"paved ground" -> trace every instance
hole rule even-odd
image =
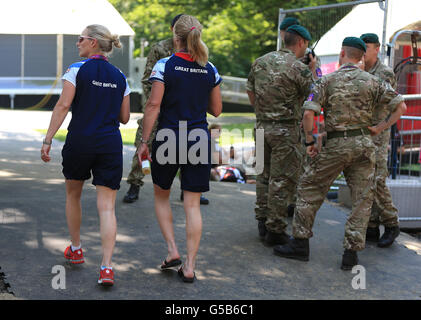
[[[90,183],[86,183],[82,199],[83,216],[82,243],[85,250],[86,264],[79,266],[68,265],[63,258],[63,250],[70,243],[64,213],[65,190],[61,170],[61,143],[54,140],[51,163],[45,164],[38,158],[42,136],[31,129],[48,127],[49,113],[28,113],[0,110],[0,265],[15,296],[22,299],[208,299],[216,300],[247,299],[421,299],[421,285],[419,278],[421,269],[421,244],[416,239],[404,234],[399,237],[399,242],[386,250],[370,245],[359,255],[361,264],[366,269],[366,289],[354,290],[351,282],[356,275],[340,269],[344,223],[348,210],[334,203],[325,203],[319,211],[314,228],[314,236],[310,241],[311,255],[309,263],[283,259],[272,254],[272,249],[263,246],[258,237],[253,211],[255,196],[255,185],[243,185],[228,183],[211,183],[211,190],[207,195],[211,205],[202,206],[203,222],[203,235],[197,262],[197,281],[193,284],[183,284],[174,271],[159,272],[158,266],[167,253],[154,213],[151,178],[147,178],[138,202],[126,205],[121,201],[128,187],[123,180],[116,208],[118,223],[118,234],[114,260],[117,284],[108,290],[97,286],[98,269],[101,258],[101,245],[99,235],[99,221],[96,210],[95,189]],[[176,179],[171,197],[175,223],[175,231],[181,253],[185,258],[185,219],[182,204],[179,200],[179,185]],[[56,290],[52,288],[53,275],[52,270],[56,265],[65,267],[66,290]],[[134,147],[124,147],[124,178],[128,174]],[[3,294],[0,299],[9,297]]]

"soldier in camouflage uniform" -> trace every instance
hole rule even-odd
[[[300,25],[300,24],[299,20],[293,17],[286,17],[282,22],[280,26],[280,36],[283,42],[285,35],[286,31],[290,26],[295,25]],[[311,49],[307,48],[303,56],[299,58],[301,62],[308,65],[310,61],[308,54],[311,54]],[[322,75],[321,66],[321,62],[320,58],[316,55],[316,72],[318,76],[319,79]]]
[[[143,91],[142,98],[142,111],[144,106],[150,95],[152,84],[148,81],[153,68],[158,60],[172,55],[175,51],[174,49],[173,38],[169,38],[161,41],[153,45],[148,55],[146,64],[142,80],[142,87]],[[127,183],[130,184],[130,188],[124,198],[123,201],[127,203],[132,203],[138,199],[139,189],[144,184],[143,180],[144,176],[140,167],[137,152],[133,155],[131,170],[127,179]],[[142,123],[144,119],[140,119],[137,121],[139,126],[137,130],[134,144],[136,148],[138,148],[142,134],[143,128]],[[181,15],[177,15],[173,20],[171,26],[171,30],[172,30],[176,22]],[[153,141],[156,131],[157,124],[155,124],[150,141]],[[151,145],[147,146],[152,150],[151,149]]]
[[[322,78],[316,83],[303,107],[305,111],[303,121],[306,138],[307,153],[312,159],[301,179],[298,188],[297,210],[293,222],[293,235],[288,244],[274,247],[274,254],[287,258],[309,261],[309,239],[312,235],[312,229],[316,213],[322,204],[331,185],[338,175],[343,171],[352,195],[352,209],[345,226],[344,252],[341,269],[349,270],[358,263],[357,251],[364,249],[366,230],[373,200],[375,155],[375,148],[371,135],[376,135],[393,124],[406,109],[403,97],[396,93],[390,85],[360,69],[357,65],[366,50],[365,42],[355,37],[344,38],[340,55],[340,69]],[[328,142],[319,155],[312,136],[314,115],[320,113],[323,105]],[[380,103],[386,107],[392,116],[372,128],[374,107]]]
[[[390,137],[390,128],[373,138],[376,149],[375,183],[374,200],[370,219],[367,230],[366,240],[376,242],[379,247],[387,247],[391,245],[399,234],[399,225],[398,210],[393,204],[390,191],[386,184],[386,179],[389,174],[387,166],[388,148]],[[367,49],[365,57],[365,71],[376,76],[385,82],[389,82],[394,89],[397,87],[396,80],[393,70],[382,63],[378,57],[380,46],[378,35],[371,33],[367,33],[359,37],[366,43]],[[373,120],[373,124],[378,124],[389,116],[389,111],[385,105],[379,105],[374,109]],[[385,227],[385,231],[380,239],[379,223],[382,223]]]
[[[256,191],[256,204],[255,211],[258,222],[259,235],[269,245],[286,243],[288,237],[285,232],[287,224],[287,207],[296,190],[297,183],[301,172],[303,149],[300,139],[301,106],[309,92],[315,76],[315,62],[313,58],[311,65],[313,72],[296,58],[302,56],[311,38],[307,30],[301,26],[295,25],[288,29],[285,38],[286,49],[269,53],[257,59],[253,64],[249,74],[246,88],[250,99],[251,105],[255,108],[257,129],[264,129],[264,172],[257,176]]]
[[[283,42],[284,40],[286,31],[290,26],[295,25],[300,25],[299,20],[293,17],[286,17],[280,25],[280,36]],[[291,217],[293,216],[295,207],[296,199],[296,192],[291,193],[291,197],[288,201],[289,205],[288,206],[288,216]],[[300,61],[308,65],[310,60],[309,54],[312,54],[311,49],[307,48],[303,56],[299,57]],[[322,77],[321,65],[321,61],[319,57],[315,55],[316,63],[316,73],[318,78]],[[301,139],[304,143],[305,136],[304,138],[304,133],[301,129],[300,135],[301,133]],[[304,170],[304,166],[306,162],[305,160],[301,163],[303,164],[302,173]],[[305,158],[305,150],[303,147],[303,158]]]

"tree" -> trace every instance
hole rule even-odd
[[[140,39],[144,38],[151,44],[160,40],[171,37],[170,25],[173,17],[180,13],[190,14],[198,18],[204,27],[203,38],[209,49],[210,56],[209,60],[215,64],[221,74],[242,77],[247,77],[251,64],[256,58],[276,49],[277,38],[278,14],[279,8],[288,9],[343,2],[348,0],[251,0],[245,1],[231,0],[215,0],[211,1],[203,0],[166,0],[162,1],[152,0],[109,0],[122,15],[135,31],[135,56],[139,55]],[[350,9],[339,11],[329,11],[297,14],[297,16],[313,35],[314,38],[318,38],[343,16]],[[145,54],[148,53],[149,48],[145,48]]]

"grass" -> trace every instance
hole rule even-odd
[[[255,113],[224,113],[224,112],[220,114],[219,117],[251,117],[255,118]],[[212,115],[208,114],[206,115],[209,117],[215,118]]]
[[[223,148],[234,144],[243,143],[250,143],[254,142],[253,133],[254,123],[250,123],[230,124],[223,124],[222,127],[223,131],[220,140],[220,144]],[[131,128],[129,129],[120,129],[121,134],[124,145],[132,145],[134,144],[137,128]],[[67,134],[67,130],[63,129],[59,129],[54,138],[60,141],[64,142]],[[46,135],[47,129],[37,129],[36,131]],[[248,132],[244,130],[251,130]]]
[[[135,139],[136,131],[137,129],[132,128],[134,129],[120,129],[121,134],[123,142],[123,144],[128,145],[133,145]],[[63,142],[66,140],[67,130],[64,129],[60,129],[53,138]],[[42,133],[42,134],[46,134],[47,130],[48,129],[38,129],[35,131]]]
[[[421,171],[420,164],[414,164],[408,165],[410,164],[405,164],[400,167],[400,170],[406,170],[414,172],[419,172]]]
[[[234,144],[249,143],[254,143],[253,132],[254,126],[254,122],[249,123],[229,124],[222,124],[222,131],[219,143],[222,147],[226,147]]]

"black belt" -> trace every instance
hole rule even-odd
[[[339,131],[327,132],[327,139],[338,138],[344,137],[343,138],[358,136],[363,135],[370,135],[370,130],[367,128],[359,128],[361,129],[356,129],[343,131]]]

